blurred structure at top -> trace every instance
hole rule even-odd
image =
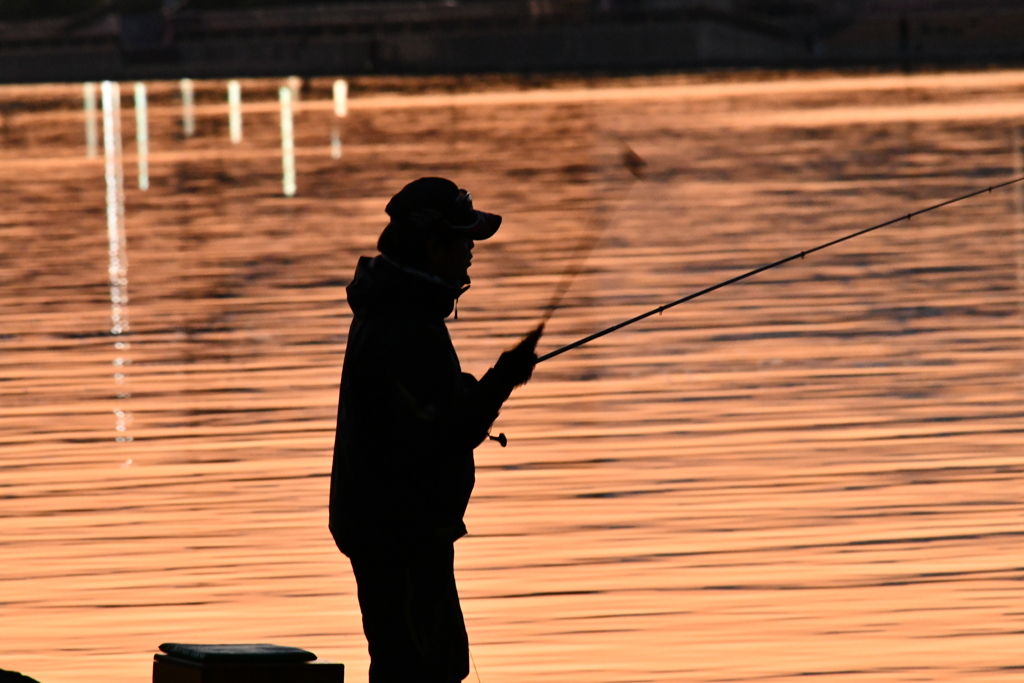
[[[299,74],[530,72],[629,72],[739,66],[788,67],[849,66],[917,67],[959,65],[1014,64],[1024,61],[1024,3],[1019,0],[637,0],[324,0],[314,3],[281,0],[4,0],[0,5],[0,81],[77,80]]]

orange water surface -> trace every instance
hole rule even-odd
[[[506,216],[498,236],[476,247],[472,287],[449,326],[466,369],[478,374],[537,321],[580,239],[598,241],[540,342],[542,352],[732,275],[892,217],[1023,173],[1024,72],[852,75],[750,73],[595,80],[371,79],[353,81],[349,115],[335,120],[327,80],[310,82],[296,110],[298,196],[282,197],[277,81],[244,81],[244,140],[230,144],[223,82],[197,81],[197,135],[183,137],[176,83],[150,83],[150,190],[137,190],[131,84],[123,84],[127,304],[122,335],[113,335],[104,161],[85,156],[81,85],[0,87],[0,668],[23,671],[45,683],[142,683],[160,642],[270,642],[300,646],[348,666],[348,681],[365,682],[367,661],[351,571],[328,535],[326,510],[338,381],[349,319],[344,290],[359,254],[372,254],[387,198],[415,176],[445,174],[472,191],[477,206]],[[508,403],[495,428],[510,437],[506,450],[489,441],[477,450],[478,482],[455,560],[475,665],[469,680],[487,683],[786,681],[1018,681],[1024,671],[1024,190],[1019,184],[880,230],[704,297],[544,363]],[[627,145],[648,163],[636,179],[621,162]],[[332,126],[345,142],[341,159],[330,158]]]

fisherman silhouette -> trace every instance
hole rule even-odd
[[[528,381],[536,363],[535,348],[543,327],[527,334],[515,348],[505,352],[479,381],[462,371],[445,323],[470,283],[468,274],[474,242],[492,237],[502,217],[474,210],[469,193],[443,178],[421,178],[405,186],[385,207],[390,221],[378,240],[378,257],[361,257],[347,292],[353,314],[342,374],[331,486],[330,529],[339,549],[349,557],[357,583],[358,598],[370,655],[369,683],[455,683],[469,675],[468,641],[454,577],[454,542],[466,533],[463,517],[474,485],[474,448],[485,439],[501,407],[514,388]]]

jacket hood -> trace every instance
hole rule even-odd
[[[437,277],[421,271],[402,266],[383,255],[372,257],[363,256],[359,259],[352,282],[346,288],[349,305],[357,317],[365,318],[397,311],[420,314],[443,319],[452,313],[456,301],[469,286],[455,287]]]

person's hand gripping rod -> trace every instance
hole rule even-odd
[[[544,322],[541,322],[538,326],[525,336],[516,347],[502,353],[497,362],[494,369],[509,380],[513,388],[525,384],[530,378],[537,362],[536,347],[544,329]],[[496,441],[503,447],[507,447],[507,438],[504,433],[500,433],[496,436],[487,435],[489,439]]]

